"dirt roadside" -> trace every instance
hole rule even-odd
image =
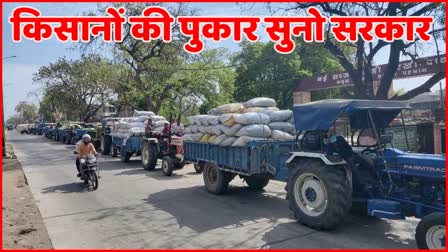
[[[43,248],[48,249],[52,249],[52,245],[41,215],[34,200],[33,196],[27,184],[22,170],[20,164],[15,157],[11,146],[7,144],[7,157],[2,159],[2,173],[3,177],[2,196],[2,248],[7,249],[39,249]]]

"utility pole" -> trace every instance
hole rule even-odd
[[[6,138],[5,134],[5,130],[4,109],[4,96],[3,94],[2,101],[2,134],[2,156],[5,157],[6,155],[6,149],[5,138]],[[1,59],[3,60],[17,57],[15,56],[11,56],[7,57]]]

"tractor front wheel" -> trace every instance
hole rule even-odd
[[[446,247],[445,243],[446,237],[446,233],[445,214],[440,212],[441,213],[433,213],[426,216],[421,219],[417,226],[416,231],[415,238],[417,245],[419,249],[439,249],[444,250]]]
[[[142,152],[142,156],[141,161],[142,159],[142,165],[145,170],[154,170],[156,166],[157,162],[158,155],[157,146],[154,144],[144,144]]]
[[[164,156],[162,160],[162,169],[163,173],[167,176],[171,176],[174,168],[174,161],[171,157],[167,156]]]
[[[350,209],[351,205],[352,187],[348,176],[344,167],[338,166],[328,166],[320,160],[314,159],[304,159],[296,162],[295,166],[290,172],[288,183],[288,199],[290,208],[299,222],[314,229],[323,230],[327,230],[335,228],[346,216]]]

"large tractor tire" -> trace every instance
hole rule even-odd
[[[101,136],[101,151],[103,155],[109,155],[111,152],[111,137],[109,136]]]
[[[167,176],[171,176],[173,172],[175,164],[175,163],[174,159],[168,156],[166,156],[162,158],[162,172]]]
[[[352,201],[352,187],[350,177],[343,166],[329,166],[317,159],[303,159],[296,162],[294,166],[290,171],[287,187],[289,206],[292,211],[299,222],[305,225],[318,230],[329,230],[334,228],[344,220],[350,210]]]
[[[416,230],[415,238],[417,245],[418,249],[436,249],[445,250],[446,248],[445,242],[446,236],[446,231],[445,214],[440,212],[441,213],[433,213],[426,216],[418,223]]]
[[[142,159],[142,165],[145,170],[154,170],[156,166],[157,162],[158,156],[157,146],[154,144],[144,144],[142,152],[142,156],[141,161]]]
[[[124,151],[120,151],[120,160],[124,163],[130,162],[129,161],[133,153],[128,152],[123,150]]]
[[[218,168],[215,163],[207,162],[204,166],[203,177],[204,183],[207,190],[209,192],[213,194],[217,194],[217,195],[225,193],[228,188],[229,183],[231,179],[228,173],[224,171],[218,169]]]
[[[261,190],[262,189],[268,185],[270,179],[268,177],[258,176],[249,176],[244,178],[245,181],[251,189],[257,190]]]

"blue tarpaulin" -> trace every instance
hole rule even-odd
[[[368,112],[369,110],[371,113],[376,127],[381,128],[385,127],[404,109],[411,109],[407,101],[368,100],[329,99],[304,104],[294,105],[293,109],[295,125],[296,130],[328,130],[334,123],[338,117],[345,113],[349,116],[351,128],[371,128]]]

